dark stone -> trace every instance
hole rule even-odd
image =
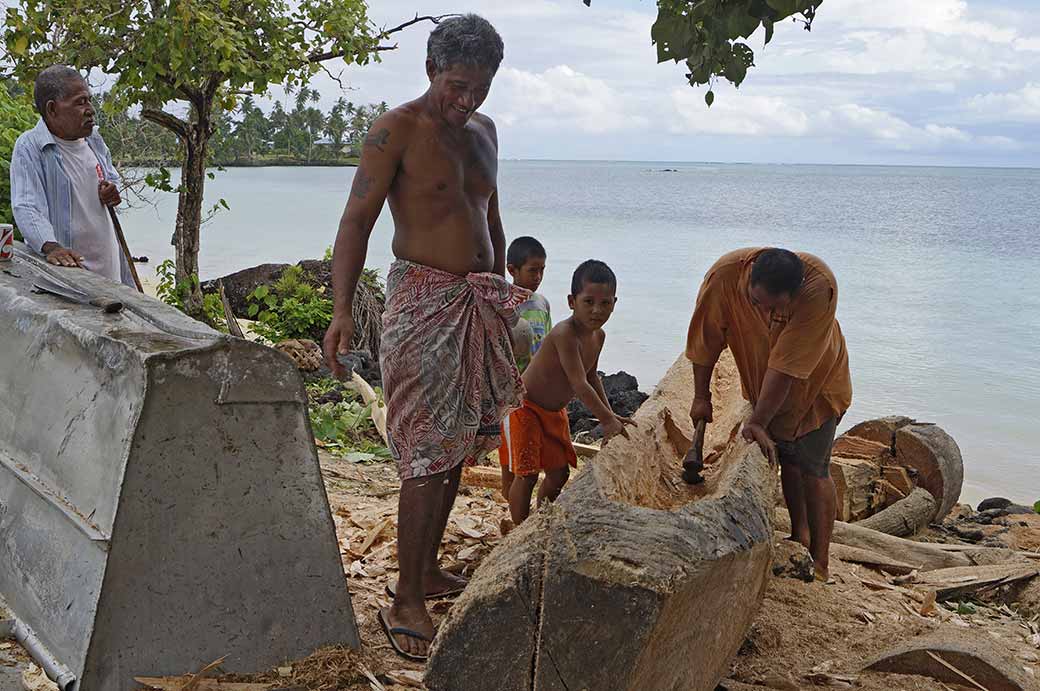
[[[1006,513],[1005,515],[1011,515],[1030,514],[1035,513],[1035,510],[1031,507],[1015,504],[1011,504],[1004,509]]]
[[[598,372],[612,410],[618,415],[626,417],[632,416],[642,403],[647,399],[648,395],[638,390],[638,383],[635,377],[622,371],[611,375],[606,375],[602,372]],[[572,436],[581,433],[589,433],[592,439],[602,438],[603,434],[598,421],[588,408],[580,400],[574,399],[567,407]]]
[[[382,388],[381,374],[378,359],[373,357],[368,351],[360,350],[350,351],[348,356],[354,365],[353,371],[358,373],[365,381],[375,388]],[[331,370],[323,363],[319,369],[309,372],[300,372],[306,384],[307,383],[327,378],[333,378]]]
[[[270,285],[276,281],[290,264],[261,264],[261,265],[241,270],[220,278],[201,282],[201,290],[206,293],[218,293],[218,281],[223,281],[226,296],[234,314],[244,318],[248,316],[248,305],[247,296],[262,284]]]
[[[978,506],[977,510],[980,512],[986,511],[990,509],[1004,509],[1013,504],[1011,500],[1004,498],[997,497],[995,498],[989,498],[982,501]]]

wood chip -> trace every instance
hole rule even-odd
[[[372,546],[379,537],[382,532],[392,524],[391,518],[384,518],[371,528],[361,546],[356,553],[362,557]]]
[[[423,688],[423,680],[422,673],[414,670],[395,670],[386,673],[385,676],[398,685],[414,688]]]

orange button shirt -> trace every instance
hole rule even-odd
[[[707,273],[700,290],[688,333],[686,355],[695,365],[712,366],[727,345],[731,350],[740,374],[743,394],[752,404],[756,403],[767,369],[773,369],[794,378],[790,392],[769,426],[770,433],[775,439],[791,441],[817,429],[830,418],[842,416],[851,403],[852,390],[846,346],[836,315],[838,292],[835,276],[822,260],[808,253],[797,253],[804,266],[804,282],[793,300],[783,310],[773,310],[768,317],[751,301],[748,293],[752,263],[765,248],[749,248],[728,253],[716,262]]]

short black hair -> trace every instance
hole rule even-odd
[[[612,291],[616,292],[617,281],[614,273],[607,264],[601,261],[590,259],[579,265],[572,276],[571,289],[571,295],[577,296],[587,283],[608,284]]]
[[[751,272],[750,282],[752,286],[760,285],[771,295],[775,296],[783,294],[794,296],[801,286],[804,275],[804,268],[802,260],[794,253],[788,250],[777,248],[770,248],[763,251],[754,261]]]
[[[509,245],[506,256],[507,265],[511,265],[518,268],[522,267],[529,260],[533,257],[537,257],[545,259],[547,255],[544,246],[535,238],[528,236],[522,236],[513,240]]]
[[[429,36],[427,46],[427,58],[432,61],[437,71],[442,72],[459,65],[489,69],[492,74],[496,73],[504,56],[504,44],[499,34],[487,20],[475,14],[465,14],[441,20]]]
[[[85,82],[84,78],[76,69],[63,65],[52,65],[39,72],[34,83],[34,104],[41,117],[46,117],[46,104],[50,101],[57,101],[63,99],[67,95],[70,81]]]

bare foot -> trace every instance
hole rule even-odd
[[[394,640],[402,651],[407,654],[422,657],[427,656],[435,633],[433,623],[424,607],[414,609],[395,606],[380,609],[380,616],[384,618],[388,628],[401,628],[413,631],[429,639],[425,640],[402,633],[392,633]]]
[[[435,568],[424,576],[425,593],[427,597],[433,596],[442,593],[456,591],[465,587],[469,580],[439,568]]]
[[[827,565],[822,565],[818,562],[814,562],[815,580],[825,584],[833,583],[829,575],[829,569]]]

